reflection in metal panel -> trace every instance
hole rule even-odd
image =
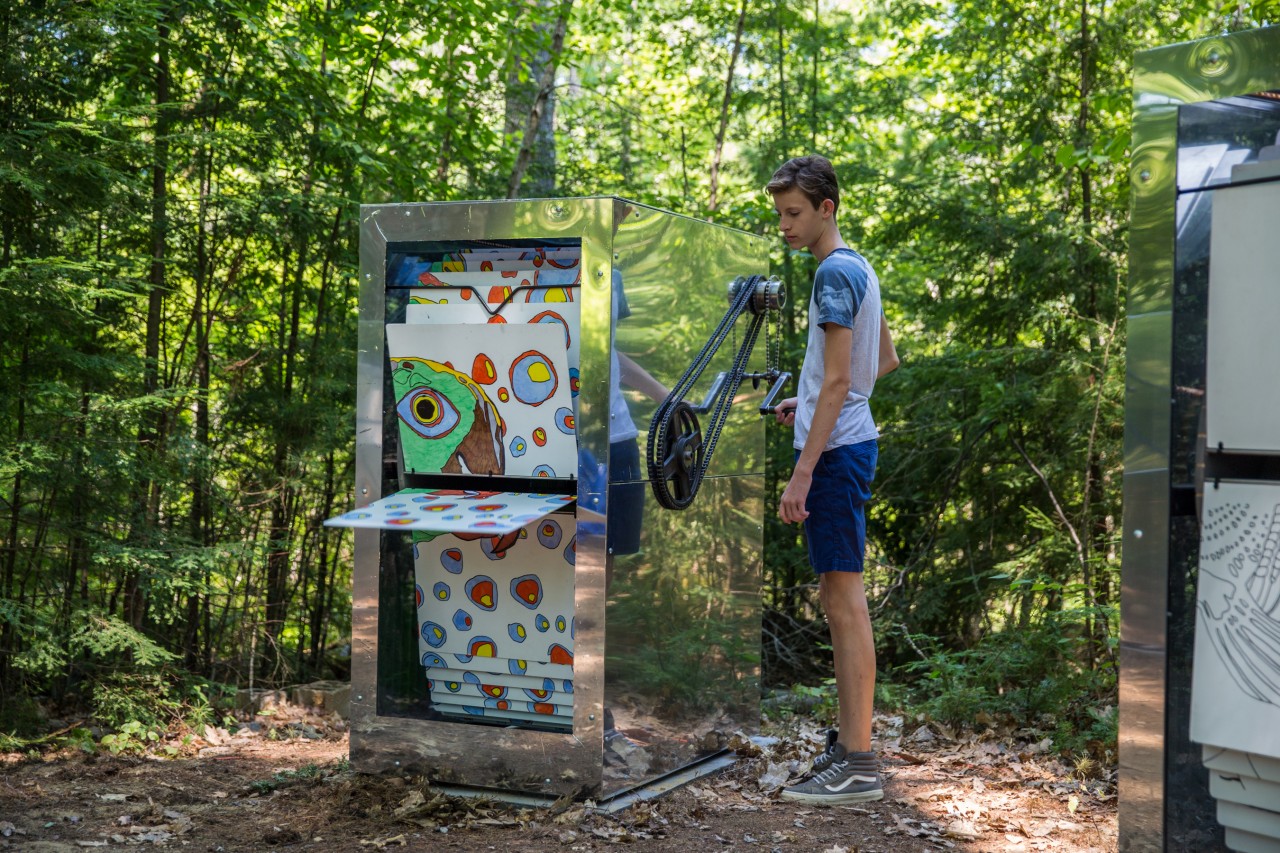
[[[694,505],[682,512],[665,511],[646,493],[646,521],[637,552],[610,556],[607,586],[608,638],[605,665],[605,703],[620,737],[611,739],[605,773],[606,794],[629,788],[648,775],[664,773],[724,746],[737,730],[751,736],[759,731],[762,533],[764,494],[762,477],[712,477],[704,485]]]

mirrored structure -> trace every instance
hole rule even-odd
[[[609,798],[720,756],[733,735],[758,733],[765,408],[775,379],[773,319],[784,301],[779,284],[768,279],[764,238],[611,197],[547,200],[374,205],[362,207],[355,509],[327,523],[355,528],[351,759],[358,769],[420,772],[437,783],[480,789],[502,796]]]
[[[1280,538],[1280,419],[1273,416],[1275,394],[1266,379],[1280,355],[1273,327],[1280,314],[1280,146],[1280,27],[1245,32],[1141,52],[1135,62],[1125,447],[1120,704],[1120,850],[1125,851],[1280,850],[1280,701],[1280,608],[1271,590],[1280,566],[1271,559],[1272,530]]]

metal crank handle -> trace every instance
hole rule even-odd
[[[759,408],[759,412],[762,416],[767,415],[775,414],[776,410],[775,401],[791,378],[790,372],[782,372],[777,374],[769,391]]]
[[[704,414],[710,411],[719,395],[720,395],[728,377],[727,373],[722,371],[718,373],[706,395],[701,403],[692,409],[698,414]]]

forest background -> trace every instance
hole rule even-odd
[[[875,389],[883,440],[867,572],[883,679],[880,702],[952,722],[1047,721],[1062,750],[1106,753],[1114,743],[1131,63],[1135,50],[1267,23],[1280,6],[1181,0],[750,2],[743,0],[442,0],[431,2],[220,0],[10,0],[0,8],[0,736],[21,744],[57,715],[91,714],[100,724],[142,732],[206,715],[225,691],[341,674],[350,631],[350,534],[320,525],[351,506],[359,203],[614,194],[762,234],[777,233],[763,184],[785,158],[814,151],[831,156],[843,180],[842,233],[875,263],[903,366]],[[799,534],[771,517],[765,568],[764,683],[827,698],[823,626]],[[783,367],[799,367],[813,260],[777,242],[772,264],[790,292]],[[770,458],[789,461],[788,438],[773,430]],[[770,466],[770,495],[781,491],[789,465]]]

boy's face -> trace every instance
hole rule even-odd
[[[775,209],[779,217],[778,226],[789,247],[793,249],[812,247],[831,225],[834,205],[831,200],[825,198],[816,209],[811,201],[799,188],[792,188],[774,194]]]

